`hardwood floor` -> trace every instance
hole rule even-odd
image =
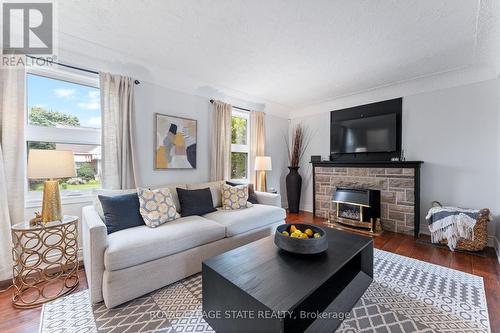
[[[38,332],[40,319],[41,307],[32,309],[18,309],[13,307],[11,302],[12,292],[12,288],[8,290],[0,293],[0,332],[5,333],[34,333]],[[87,289],[87,284],[83,268],[79,272],[79,278],[80,282],[75,292]]]
[[[374,243],[376,248],[432,263],[473,274],[482,276],[484,280],[492,332],[500,332],[500,266],[492,248],[487,249],[488,257],[480,257],[462,253],[452,252],[445,249],[415,242],[413,237],[389,232],[385,232],[382,236],[374,238]],[[11,302],[11,290],[7,291],[0,293],[0,332],[5,333],[15,332],[30,333],[38,331],[41,308],[27,310],[13,309]],[[312,223],[321,224],[326,220],[313,217],[312,213],[303,212],[296,214],[288,213],[287,223]],[[77,291],[86,289],[87,285],[84,272],[80,269],[80,284]]]

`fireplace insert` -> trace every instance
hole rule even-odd
[[[380,214],[380,191],[369,189],[358,189],[342,187],[337,187],[332,199],[333,203],[335,203],[335,213],[334,222],[351,227],[368,229],[372,233],[381,233]]]

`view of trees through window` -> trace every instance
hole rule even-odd
[[[233,116],[232,119],[232,124],[231,141],[232,145],[231,160],[231,179],[247,179],[248,159],[248,145],[247,141],[248,133],[248,119],[243,117]]]
[[[28,133],[38,127],[50,127],[49,134],[30,134],[31,141],[27,142],[28,154],[30,149],[63,150],[69,150],[73,151],[77,173],[76,177],[59,180],[62,190],[84,190],[100,187],[101,149],[100,144],[74,144],[74,137],[70,134],[67,139],[57,143],[50,140],[51,136],[60,137],[58,134],[61,129],[83,128],[94,133],[101,127],[100,118],[100,102],[99,89],[83,85],[36,75],[29,74],[27,80],[28,125],[32,126],[27,129]],[[28,179],[28,187],[30,191],[43,191],[43,180],[36,180]]]

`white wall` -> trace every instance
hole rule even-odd
[[[490,207],[495,216],[500,215],[500,155],[500,99],[500,80],[492,80],[478,83],[403,97],[403,146],[408,160],[424,160],[422,168],[421,191],[421,212],[424,217],[433,199],[446,204],[475,208]],[[301,122],[315,132],[306,156],[319,154],[325,157],[329,154],[329,103],[326,103],[322,112],[309,116],[292,118],[292,123]],[[303,188],[301,207],[305,210],[312,211],[312,170],[301,169],[302,176],[307,179]],[[495,235],[495,222],[489,225],[489,235]],[[362,104],[354,100],[350,106]],[[315,106],[316,111],[322,106]]]
[[[286,208],[286,192],[285,177],[287,173],[288,159],[287,148],[285,140],[287,140],[289,121],[283,118],[266,114],[266,149],[265,154],[272,157],[272,171],[267,171],[267,184],[268,188],[274,188],[281,194],[282,204]]]

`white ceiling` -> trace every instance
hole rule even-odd
[[[423,77],[479,65],[488,65],[497,70],[499,56],[494,33],[498,32],[498,0],[355,0],[347,1],[319,0],[213,0],[141,1],[65,0],[58,3],[58,29],[65,37],[60,40],[60,48],[68,37],[88,41],[119,53],[141,66],[169,70],[218,88],[226,88],[278,104],[290,109]]]

